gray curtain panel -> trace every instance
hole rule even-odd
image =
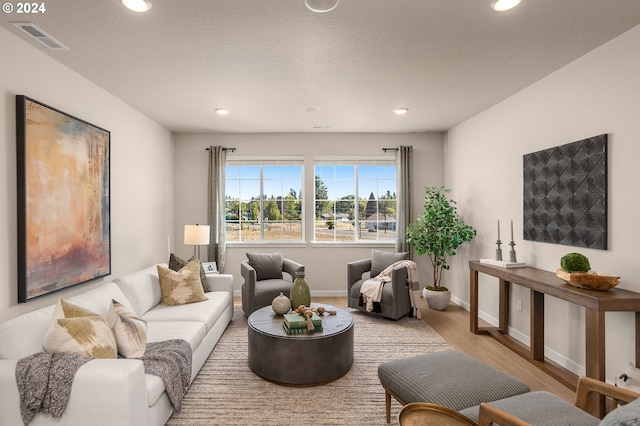
[[[413,203],[412,189],[413,175],[413,147],[400,145],[398,150],[397,159],[398,186],[397,203],[397,210],[396,214],[397,218],[397,235],[395,248],[396,252],[409,252],[410,259],[413,259],[413,253],[406,241],[406,230],[413,217],[413,211],[412,207]]]
[[[210,146],[209,151],[208,195],[208,222],[210,226],[210,243],[208,249],[207,261],[215,261],[220,272],[224,272],[225,268],[225,178],[226,152],[222,146]]]

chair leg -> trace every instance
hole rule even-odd
[[[386,413],[386,421],[389,425],[391,418],[390,420],[391,414],[391,394],[386,390],[385,389],[385,393]]]

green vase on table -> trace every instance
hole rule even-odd
[[[291,308],[295,309],[301,305],[309,307],[311,303],[310,290],[308,285],[305,279],[305,272],[297,272],[296,277],[292,285],[290,292]]]

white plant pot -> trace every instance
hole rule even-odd
[[[445,310],[451,298],[451,294],[449,290],[445,291],[435,291],[424,288],[423,291],[423,296],[427,302],[429,307],[435,310]]]

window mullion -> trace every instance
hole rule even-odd
[[[260,196],[259,200],[260,208],[260,220],[259,218],[260,224],[260,241],[264,241],[264,217],[265,213],[264,206],[264,168],[261,164],[260,169]]]

